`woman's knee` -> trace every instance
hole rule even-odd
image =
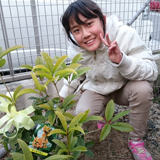
[[[141,98],[145,100],[146,99],[152,99],[153,97],[153,88],[151,84],[147,81],[131,81],[130,84],[130,94],[135,95],[136,93],[137,97],[137,98]]]
[[[90,105],[89,104],[85,105],[83,104],[85,103],[81,104],[83,103],[78,103],[76,107],[76,115],[80,113],[84,112],[88,110],[92,111],[92,109]]]
[[[85,110],[90,110],[89,115],[89,116],[94,115],[101,115],[102,111],[103,112],[105,104],[105,100],[106,101],[104,96],[99,94],[92,91],[90,91],[86,90],[82,95],[80,98],[76,107],[76,114],[78,114],[87,111]]]

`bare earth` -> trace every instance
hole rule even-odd
[[[132,155],[127,146],[128,137],[128,133],[123,132],[123,133],[118,131],[112,130],[111,132],[104,141],[100,142],[99,143],[100,131],[93,132],[86,135],[85,137],[86,141],[91,141],[89,140],[95,141],[95,144],[91,149],[95,155],[93,159],[83,154],[82,153],[78,160],[134,160]],[[154,104],[151,109],[147,127],[145,137],[144,136],[145,145],[149,152],[151,153],[154,160],[160,160],[160,105],[156,104]],[[128,116],[127,116],[120,120],[126,123],[128,120]],[[126,108],[124,107],[120,107],[120,105],[118,111],[126,110]],[[97,129],[96,125],[92,125],[94,126],[91,126],[92,130],[97,130]],[[9,154],[3,159],[1,160],[5,160],[9,155]]]
[[[116,131],[117,130],[112,130],[105,140],[99,143],[100,131],[93,133],[88,134],[90,135],[86,135],[86,140],[91,141],[89,140],[93,140],[96,142],[94,146],[90,149],[94,152],[95,156],[94,158],[91,158],[87,156],[83,155],[78,159],[81,160],[134,160],[134,159],[131,152],[130,151],[127,146],[128,138],[128,133]],[[146,133],[144,139],[146,149],[151,153],[153,159],[156,160],[160,160],[160,117],[159,112],[160,114],[160,108],[158,104],[154,104],[151,109],[150,115],[149,117],[148,124],[146,129]],[[127,116],[121,120],[124,122],[128,121],[128,116]],[[97,126],[92,127],[95,128],[95,127]]]

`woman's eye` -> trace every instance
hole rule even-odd
[[[80,30],[78,29],[76,29],[72,32],[76,33]]]
[[[87,25],[89,26],[93,23],[91,22],[87,23]]]

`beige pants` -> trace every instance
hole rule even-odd
[[[129,123],[134,127],[134,131],[130,132],[130,138],[134,140],[141,139],[143,138],[145,129],[146,127],[149,114],[151,105],[152,105],[153,95],[153,89],[151,84],[146,81],[129,81],[124,87],[106,96],[93,92],[94,91],[85,90],[80,98],[76,108],[76,114],[78,114],[87,110],[90,109],[90,111],[89,115],[97,115],[104,116],[105,107],[110,100],[113,99],[116,104],[120,105],[129,106],[130,113],[129,116]]]

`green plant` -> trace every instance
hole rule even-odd
[[[12,149],[11,154],[14,160],[20,159],[24,159],[28,160],[28,157],[35,160],[40,159],[44,159],[48,160],[53,159],[67,159],[76,160],[79,156],[81,152],[85,152],[87,155],[94,156],[93,152],[89,149],[95,142],[89,142],[85,143],[84,138],[85,132],[82,127],[83,123],[93,120],[93,121],[97,120],[98,121],[103,120],[103,117],[97,116],[92,116],[88,117],[89,111],[88,109],[85,113],[81,113],[75,116],[68,112],[68,110],[74,107],[76,103],[74,99],[77,96],[73,94],[63,99],[61,98],[57,87],[57,83],[63,78],[67,80],[69,84],[74,80],[82,75],[87,72],[91,68],[87,67],[79,67],[82,66],[78,63],[81,59],[82,54],[77,54],[73,59],[70,65],[66,66],[65,62],[68,56],[56,57],[53,60],[46,52],[41,52],[41,57],[37,57],[34,67],[27,65],[20,66],[31,70],[31,75],[33,80],[35,84],[35,88],[28,88],[22,89],[23,86],[19,86],[15,89],[14,93],[10,93],[9,89],[6,87],[10,95],[0,95],[0,100],[2,104],[2,108],[0,110],[6,112],[7,120],[5,117],[1,118],[0,127],[3,125],[0,131],[2,138],[2,142],[6,150],[8,150],[7,145],[9,143]],[[40,123],[44,123],[49,122],[50,125],[56,128],[45,135],[53,146],[46,156],[39,154],[30,152],[28,148],[29,143],[35,131],[36,127],[32,127]],[[114,106],[114,102],[110,101],[106,108],[105,117],[105,125],[102,130],[100,137],[100,141],[104,139],[110,132],[111,128],[116,129],[120,131],[130,131],[134,128],[126,123],[114,122],[119,118],[130,112],[127,111],[120,113],[113,118]],[[29,94],[30,93],[35,93],[38,95],[35,97],[30,97],[33,101],[32,105],[24,110],[18,112],[16,109],[16,103],[19,97],[25,94]],[[55,86],[57,93],[58,97],[51,98],[47,93],[47,86],[50,82]],[[57,135],[57,138],[50,139],[52,135]],[[5,64],[3,59],[2,62],[0,61],[1,66]],[[3,52],[2,55],[6,55],[7,52]],[[13,130],[9,130],[11,126],[13,126]],[[32,111],[34,113],[29,116],[29,115]],[[15,46],[14,49],[18,49]],[[3,123],[7,122],[7,124]]]
[[[0,67],[4,66],[6,62],[6,61],[3,57],[12,51],[16,50],[17,49],[25,47],[22,45],[17,45],[12,47],[11,47],[3,51],[1,46],[0,49]]]
[[[104,140],[106,136],[110,133],[111,129],[111,128],[122,132],[126,132],[133,131],[133,127],[130,125],[126,123],[118,122],[114,122],[116,121],[120,118],[124,116],[130,112],[128,111],[124,111],[119,113],[114,117],[113,118],[114,108],[114,104],[113,100],[109,100],[111,101],[107,104],[105,112],[105,120],[104,118],[105,123],[104,127],[102,129],[100,136],[100,141]]]

